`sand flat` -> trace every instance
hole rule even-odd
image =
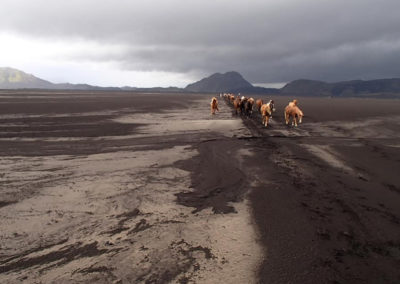
[[[100,121],[114,113],[116,123],[141,124],[135,131],[116,136],[109,135],[91,138],[85,137],[52,137],[54,132],[48,132],[48,137],[33,138],[29,134],[39,130],[32,129],[17,141],[24,143],[63,143],[68,145],[58,153],[52,154],[51,147],[44,153],[37,152],[19,155],[9,155],[1,157],[2,180],[2,206],[0,210],[1,243],[0,278],[3,283],[31,282],[58,283],[85,282],[108,283],[121,281],[125,283],[157,281],[204,283],[216,281],[245,282],[256,282],[257,269],[263,256],[263,248],[257,241],[258,236],[247,199],[242,197],[229,205],[235,208],[235,213],[215,214],[210,207],[193,214],[194,207],[177,204],[176,194],[192,191],[190,172],[181,168],[176,162],[190,160],[199,154],[195,146],[201,136],[220,138],[250,135],[240,119],[231,117],[229,109],[225,108],[225,116],[230,119],[214,120],[209,116],[207,104],[198,106],[202,101],[194,101],[192,106],[197,106],[197,120],[188,117],[181,122],[181,116],[187,112],[174,109],[159,113],[136,113],[134,108],[130,109],[133,114],[124,114],[127,110],[95,112]],[[75,142],[91,145],[105,142],[110,144],[105,151],[100,150],[77,155],[68,143]],[[161,144],[161,149],[134,149],[146,146],[149,140]],[[41,116],[22,116],[2,117],[7,120],[14,119],[34,120]],[[191,133],[198,134],[186,143],[176,143],[182,135],[186,136]],[[49,120],[62,118],[67,121],[68,114],[45,115]],[[133,141],[130,147],[119,146],[117,141]],[[88,116],[87,112],[72,114],[70,118]],[[3,138],[2,142],[12,142],[13,137]],[[78,129],[82,127],[79,121],[74,120]]]
[[[367,281],[396,283],[400,276],[398,271],[400,207],[400,181],[395,169],[400,167],[400,154],[398,146],[400,123],[398,112],[400,101],[394,100],[331,99],[325,98],[297,98],[306,116],[298,128],[286,126],[280,113],[290,97],[274,97],[277,111],[269,127],[263,127],[257,112],[250,118],[235,115],[230,105],[220,99],[220,112],[213,116],[209,112],[209,94],[138,94],[126,92],[57,92],[19,95],[14,98],[12,91],[0,98],[0,131],[0,283],[223,283],[317,283],[342,282],[363,283]]]

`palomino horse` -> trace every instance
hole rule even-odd
[[[268,123],[270,119],[272,116],[273,111],[275,111],[274,104],[275,103],[271,100],[270,102],[261,106],[262,123],[266,128],[268,125]]]
[[[297,100],[295,99],[291,102],[289,102],[289,106],[292,107],[298,106],[297,105]]]
[[[211,106],[211,114],[214,115],[216,111],[219,111],[218,106],[218,101],[216,97],[213,97],[210,104]]]
[[[287,105],[284,112],[286,125],[290,124],[289,123],[290,117],[292,118],[292,125],[296,126],[297,128],[297,118],[299,123],[302,123],[302,118],[304,115],[302,111],[295,105],[293,106]]]

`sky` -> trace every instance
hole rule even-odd
[[[249,0],[245,1],[227,0],[9,0],[2,0],[0,7],[0,67],[13,67],[55,83],[86,83],[100,86],[181,87],[217,72],[237,71],[251,83],[264,86],[279,86],[296,79],[304,78],[332,82],[359,79],[375,79],[400,77],[400,0]]]

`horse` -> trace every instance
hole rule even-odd
[[[231,104],[233,104],[235,100],[235,96],[231,94],[228,94],[228,99]]]
[[[298,106],[294,105],[294,106],[289,105],[285,107],[285,109],[284,113],[286,125],[290,124],[289,123],[290,117],[292,117],[292,125],[296,126],[296,127],[298,126],[297,122],[297,118],[299,123],[302,123],[302,119],[304,115],[302,111],[300,110]]]
[[[241,115],[246,114],[245,106],[246,106],[248,99],[249,98],[245,98],[247,97],[242,96],[240,104],[240,111]]]
[[[256,103],[256,109],[257,109],[260,114],[261,112],[261,107],[263,104],[263,100],[261,99],[257,99],[255,103]]]
[[[266,127],[267,127],[270,117],[271,119],[272,114],[272,110],[270,104],[264,104],[261,106],[262,124]]]
[[[236,116],[238,114],[238,110],[240,110],[241,100],[239,97],[236,97],[233,102],[234,110],[235,108],[235,112]]]
[[[210,102],[211,108],[211,114],[214,115],[215,113],[215,111],[219,111],[218,106],[218,101],[216,97],[213,97],[211,100],[211,104]]]
[[[245,109],[245,115],[249,116],[249,117],[251,116],[254,103],[254,99],[253,98],[249,98],[246,103],[245,106],[244,111]]]
[[[269,120],[272,118],[272,113],[275,111],[274,104],[273,100],[270,100],[267,104],[263,104],[260,109],[262,117],[262,123],[266,128],[268,125]]]
[[[272,117],[272,113],[275,112],[274,102],[275,101],[271,100],[267,103],[270,107],[271,111],[271,119]]]

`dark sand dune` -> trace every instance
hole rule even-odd
[[[398,174],[400,167],[400,100],[326,99],[299,98],[299,104],[305,113],[304,122],[297,129],[284,125],[282,110],[290,98],[275,97],[277,111],[268,129],[264,128],[256,114],[250,119],[233,115],[231,107],[220,100],[220,112],[214,116],[209,115],[209,99],[208,95],[168,94],[135,94],[123,92],[1,92],[0,100],[0,282],[5,283],[230,283],[398,283],[400,279],[400,179]]]

